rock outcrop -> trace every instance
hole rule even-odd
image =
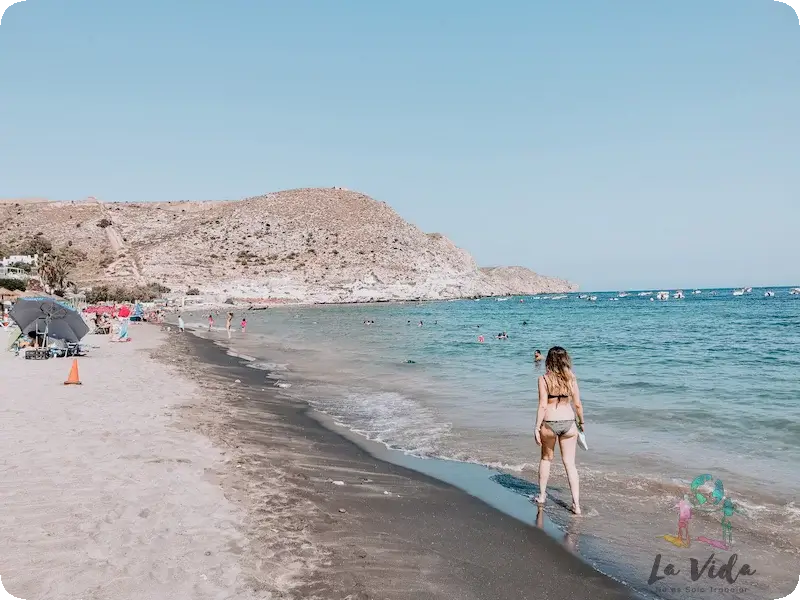
[[[427,234],[404,220],[386,204],[359,193],[341,189],[317,188],[285,191],[231,202],[112,203],[86,202],[64,203],[0,202],[0,215],[6,219],[0,240],[9,243],[41,231],[58,245],[70,242],[87,253],[88,259],[74,273],[79,282],[87,285],[124,281],[133,283],[158,282],[176,290],[199,289],[202,295],[218,298],[278,298],[308,302],[347,302],[421,299],[430,300],[480,296],[565,292],[577,289],[572,283],[542,276],[522,267],[479,268],[471,255],[440,234]]]

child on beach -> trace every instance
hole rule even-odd
[[[212,314],[209,314],[208,319],[208,328],[210,332],[212,328],[214,323],[214,319]]]
[[[245,333],[247,324],[246,317],[243,317],[241,323],[241,329],[242,333]]]
[[[185,330],[185,326],[184,321],[182,315],[178,315],[178,328],[180,332],[184,332]]]

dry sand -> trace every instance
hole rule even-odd
[[[148,351],[156,347],[162,334],[152,326],[132,327],[133,343],[109,344],[107,336],[88,336],[87,343],[99,346],[79,361],[82,386],[64,386],[71,360],[30,361],[0,353],[0,410],[3,426],[0,430],[0,503],[3,507],[0,534],[0,575],[6,591],[25,600],[56,599],[230,598],[271,597],[253,594],[239,563],[249,544],[241,530],[245,512],[225,497],[220,481],[232,467],[205,436],[176,426],[175,408],[198,401],[198,387],[149,357]]]

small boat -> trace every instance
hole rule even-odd
[[[744,292],[748,294],[751,293],[752,293],[753,289],[752,287],[748,287],[744,289]]]
[[[589,298],[589,296],[585,294],[582,294],[578,296],[578,299],[584,300]]]
[[[765,298],[766,297],[774,297],[775,295],[774,291],[769,290],[764,293]]]
[[[800,288],[792,288],[789,293],[792,295],[800,295]]]
[[[619,292],[618,297],[620,298],[624,298],[629,296],[630,295],[626,292]]]
[[[567,298],[567,296],[565,295],[558,295],[560,296],[555,296],[550,299],[554,300],[561,300]]]
[[[702,294],[702,291],[697,289],[692,292],[693,295],[697,295]]]
[[[618,301],[621,299],[618,297],[613,297],[608,299],[610,300],[608,301]]]
[[[593,302],[597,301],[598,297],[596,296],[590,296],[588,299],[588,301]]]
[[[653,292],[647,291],[645,292],[641,292],[637,295],[641,297],[652,296],[653,294]]]
[[[733,296],[743,296],[745,293],[745,289],[738,289],[733,291]]]
[[[673,294],[673,298],[676,299],[684,299],[685,297],[684,293],[682,290],[678,290]]]
[[[666,301],[668,300],[670,295],[669,292],[665,291],[659,291],[657,295],[657,299],[660,301]]]

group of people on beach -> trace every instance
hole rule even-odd
[[[226,318],[226,326],[225,328],[229,336],[232,331],[232,325],[234,316],[234,312],[228,312]],[[209,313],[207,318],[208,324],[208,331],[212,331],[215,322],[214,313]],[[185,331],[185,323],[182,314],[178,314],[178,330],[181,332]],[[247,324],[247,320],[244,314],[240,324],[242,333],[246,333]]]
[[[225,328],[230,336],[232,329],[232,324],[234,316],[234,312],[228,312],[226,319],[226,324]],[[211,331],[214,325],[214,314],[208,314],[208,330]],[[242,334],[246,332],[247,323],[246,316],[243,315],[241,322],[241,328]]]

